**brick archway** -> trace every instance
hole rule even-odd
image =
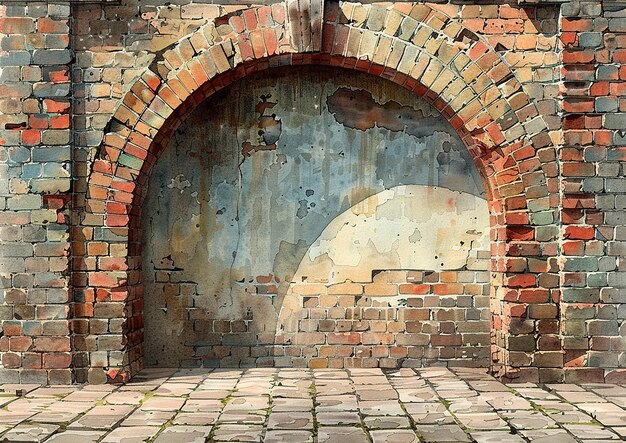
[[[73,318],[75,351],[83,358],[76,358],[75,367],[78,381],[124,381],[142,367],[143,303],[139,234],[139,214],[149,173],[171,134],[198,103],[245,75],[277,66],[314,64],[344,67],[384,77],[428,100],[450,121],[471,153],[485,181],[490,204],[492,231],[492,369],[509,378],[547,379],[539,368],[563,368],[563,359],[559,328],[557,249],[557,206],[559,200],[555,151],[541,116],[517,79],[497,53],[473,33],[439,11],[424,5],[401,4],[374,11],[366,6],[354,4],[329,4],[325,10],[322,0],[307,3],[303,10],[295,0],[289,2],[254,8],[215,20],[163,53],[130,89],[115,113],[88,178],[87,195],[74,242],[74,288]],[[106,333],[91,327],[91,318],[108,319]]]

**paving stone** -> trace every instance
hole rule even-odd
[[[107,434],[105,438],[100,443],[142,443],[156,435],[160,428],[155,426],[138,426],[134,427],[120,427]]]
[[[418,424],[416,427],[418,433],[426,442],[469,442],[471,441],[465,432],[457,425],[422,425]]]
[[[355,393],[355,389],[353,383],[338,382],[324,383],[324,384],[316,382],[316,390],[318,396],[334,396],[347,394],[351,394]]]
[[[375,377],[384,375],[381,369],[377,368],[347,368],[347,372],[351,378],[358,377]]]
[[[117,389],[121,392],[129,391],[146,393],[151,392],[158,388],[159,383],[139,383],[131,385],[122,385]]]
[[[272,412],[269,416],[268,429],[297,429],[301,430],[313,428],[313,417],[311,412]]]
[[[31,411],[25,412],[21,411],[13,412],[0,409],[0,425],[10,425],[14,426],[23,421],[34,415],[36,411]]]
[[[186,400],[184,398],[168,397],[159,397],[155,396],[147,399],[141,406],[141,410],[152,411],[176,411],[181,409]]]
[[[24,423],[16,426],[4,434],[1,441],[12,442],[28,441],[29,442],[42,442],[59,429],[59,426],[51,424],[36,424]]]
[[[208,374],[205,378],[203,382],[204,384],[209,380],[213,380],[217,379],[219,380],[234,379],[238,379],[242,376],[244,371],[240,370],[232,369],[226,369],[220,368],[222,369],[217,369]]]
[[[443,413],[448,412],[446,406],[439,402],[431,402],[427,403],[410,403],[404,405],[407,413],[411,415],[423,413]]]
[[[608,414],[619,414],[624,413],[624,410],[620,407],[612,403],[584,403],[576,404],[576,407],[585,412],[593,416],[603,415]]]
[[[387,378],[381,374],[382,375],[358,376],[352,376],[351,378],[352,382],[356,385],[389,385]]]
[[[210,412],[218,412],[222,410],[224,406],[222,402],[218,400],[192,399],[188,399],[185,403],[181,410],[181,411],[186,412],[198,412],[203,413]]]
[[[423,424],[437,424],[439,425],[444,424],[455,424],[456,422],[453,417],[448,411],[443,413],[416,413],[410,414],[411,419],[416,423]]]
[[[96,406],[88,411],[88,412],[76,421],[71,423],[69,427],[74,428],[110,429],[123,420],[133,409],[133,407],[126,405],[103,405],[101,406]]]
[[[229,401],[224,408],[224,412],[237,411],[241,412],[244,411],[256,411],[268,408],[269,406],[269,397],[264,396],[262,397],[240,397],[234,398]]]
[[[556,423],[553,417],[545,415],[538,411],[514,411],[505,414],[510,425],[517,429],[539,429],[549,427],[556,427]]]
[[[525,388],[515,387],[516,391],[525,398],[529,400],[536,400],[555,401],[560,399],[553,394],[549,392],[542,389],[536,387],[530,388]]]
[[[542,429],[540,430],[524,430],[520,431],[520,434],[534,442],[543,443],[575,443],[576,439],[570,434],[566,431],[562,429]]]
[[[334,412],[319,412],[315,415],[317,420],[322,426],[339,425],[345,425],[349,426],[356,425],[361,423],[360,415],[356,412],[346,412],[336,411]],[[378,417],[371,417],[374,418],[380,418]]]
[[[506,423],[495,413],[461,413],[454,416],[466,427],[470,429],[482,430],[495,429],[507,429],[508,427]]]
[[[213,425],[217,420],[220,414],[216,413],[209,413],[203,412],[202,414],[192,413],[181,413],[183,412],[177,414],[173,420],[173,424],[183,425],[202,426]]]
[[[95,402],[103,399],[107,395],[107,391],[80,390],[71,393],[65,397],[64,396],[64,401],[71,402],[75,401],[78,402]]]
[[[94,384],[90,385],[84,385],[80,387],[80,390],[85,392],[90,391],[107,392],[111,392],[122,387],[126,386],[127,385],[117,386],[119,385],[103,384]]]
[[[268,430],[263,441],[265,443],[313,443],[313,436],[312,432],[302,431],[269,430]]]
[[[234,389],[237,384],[238,379],[208,379],[199,386],[199,390],[212,390],[217,391],[230,390]]]
[[[72,421],[77,417],[94,407],[94,403],[86,402],[73,402],[57,401],[40,412],[31,417],[29,420],[42,423],[67,423]]]
[[[69,386],[55,386],[53,387],[41,387],[29,392],[26,396],[28,398],[33,398],[52,397],[57,399],[65,397],[71,393],[79,390],[75,387]]]
[[[575,406],[571,404],[560,401],[545,401],[539,400],[535,402],[535,403],[542,408],[549,414],[558,413],[565,411],[575,411],[577,410]]]
[[[602,412],[594,415],[596,420],[605,426],[616,427],[622,426],[626,426],[626,411],[623,411],[615,413],[608,413]]]
[[[242,386],[240,382],[236,388],[236,392],[232,393],[233,397],[254,397],[268,395],[271,390],[272,385],[268,382],[266,385],[262,386],[254,385],[256,386]]]
[[[85,431],[67,430],[67,431],[53,435],[47,442],[60,443],[96,443],[107,431]]]
[[[395,390],[388,387],[389,385],[382,386],[379,388],[374,384],[371,388],[365,389],[356,387],[356,392],[357,396],[361,401],[376,400],[394,400],[398,399],[398,394]]]
[[[158,436],[154,441],[154,443],[204,443],[207,438],[210,434],[212,428],[208,426],[182,426],[176,425],[167,428],[162,432]]]
[[[398,389],[399,400],[404,403],[411,402],[430,402],[437,401],[438,397],[436,393],[430,388],[421,388],[417,389]]]
[[[224,424],[218,426],[213,436],[214,440],[220,442],[259,442],[263,427],[262,426],[231,424]],[[172,443],[168,440],[163,440],[163,443]]]
[[[585,389],[580,385],[568,383],[560,383],[558,384],[548,384],[544,385],[550,390],[560,392],[585,392]]]
[[[481,393],[479,398],[490,404],[494,409],[499,410],[529,410],[534,408],[529,401],[524,398],[511,393],[499,392],[494,392],[492,393]]]
[[[601,397],[593,393],[584,391],[583,392],[577,391],[556,391],[559,395],[569,402],[574,403],[597,403],[606,402]]]
[[[220,415],[218,419],[218,423],[224,423],[233,424],[260,425],[264,423],[266,418],[266,414],[265,411],[261,411],[248,413],[235,411],[233,412],[227,412]]]
[[[150,426],[161,426],[174,417],[176,411],[148,411],[139,409],[135,411],[122,422],[122,426],[139,426],[143,425]]]
[[[361,401],[358,403],[361,413],[365,415],[374,415],[378,416],[382,415],[387,416],[401,416],[405,414],[400,405],[397,401],[389,401]]]
[[[626,397],[605,397],[606,400],[615,404],[623,408],[626,408]]]
[[[586,414],[581,411],[575,410],[571,411],[562,411],[553,413],[549,413],[549,417],[553,420],[558,423],[590,423],[594,420],[591,416]]]
[[[371,431],[370,434],[372,438],[373,443],[415,443],[420,441],[416,434],[411,430],[378,430],[376,431]]]
[[[364,418],[364,422],[365,426],[369,429],[397,429],[410,428],[410,422],[406,416],[368,416]],[[319,415],[318,420],[319,422]]]
[[[483,431],[481,432],[472,432],[471,437],[478,443],[511,443],[526,442],[523,438],[518,435],[514,435],[509,432],[496,431],[492,431],[488,432]]]
[[[617,397],[626,397],[626,387],[621,386],[613,384],[596,384],[592,385],[586,384],[581,386],[603,397],[610,397],[608,398]]]
[[[137,405],[145,398],[145,394],[141,392],[123,391],[125,392],[115,392],[107,395],[104,399],[107,404],[116,404]]]
[[[316,398],[317,403],[316,410],[320,412],[341,411],[354,411],[358,410],[357,401],[356,396],[346,395],[340,396],[325,396]]]
[[[230,395],[230,391],[224,390],[202,390],[198,389],[193,391],[188,396],[193,399],[208,399],[206,400],[213,399],[220,400],[225,398]]]
[[[22,384],[7,383],[0,385],[0,392],[5,393],[11,394],[15,394],[18,390],[23,392],[27,394],[41,387],[41,384],[32,384],[26,383]]]
[[[313,407],[313,400],[305,398],[273,398],[272,403],[272,412],[290,412],[310,411]]]
[[[609,430],[597,425],[593,424],[563,424],[563,427],[573,434],[576,437],[583,439],[603,439],[601,440],[610,439],[619,439],[619,436]]]
[[[487,412],[491,412],[495,409],[488,403],[484,400],[477,397],[471,398],[467,398],[455,399],[451,401],[449,408],[451,412],[455,413],[474,412],[472,413]]]
[[[344,443],[348,442],[353,443],[367,443],[369,440],[363,429],[356,427],[332,427],[324,426],[319,428],[317,441],[320,443]]]
[[[490,380],[480,380],[468,381],[468,384],[477,391],[482,392],[508,392],[509,388],[505,385],[499,382],[494,379]]]
[[[348,379],[348,372],[343,370],[323,369],[314,370],[312,375],[317,379]],[[283,373],[285,371],[279,371],[279,375]]]
[[[392,385],[396,390],[405,389],[409,390],[426,388],[431,391],[433,390],[427,386],[426,381],[416,376],[411,377],[407,377],[397,378],[390,380]]]

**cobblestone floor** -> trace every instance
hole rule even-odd
[[[407,443],[412,442],[560,442],[626,440],[626,386],[602,384],[575,385],[567,384],[540,386],[533,384],[503,385],[482,370],[433,368],[417,370],[405,369],[384,374],[380,369],[315,370],[300,369],[198,370],[148,369],[124,386],[92,385],[80,387],[41,387],[34,385],[0,385],[0,441],[40,441],[60,443],[123,442],[271,442]]]

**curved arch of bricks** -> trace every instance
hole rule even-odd
[[[384,77],[430,101],[458,132],[476,162],[487,186],[492,220],[492,368],[503,376],[538,380],[543,367],[553,371],[563,367],[559,331],[556,207],[559,201],[555,152],[541,116],[515,76],[497,53],[473,33],[430,6],[399,3],[373,13],[369,6],[345,3],[341,7],[315,0],[302,7],[296,0],[281,3],[250,9],[214,20],[167,51],[133,85],[115,113],[89,176],[85,209],[81,216],[81,238],[74,238],[74,299],[72,315],[74,328],[75,368],[78,381],[124,381],[143,366],[143,292],[140,255],[139,214],[150,171],[173,131],[201,101],[240,78],[253,72],[279,66],[316,64],[338,66]],[[89,327],[91,318],[108,319],[107,333],[99,333]],[[551,343],[546,352],[540,343]]]

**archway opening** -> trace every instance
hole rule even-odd
[[[200,104],[174,132],[151,172],[141,213],[143,283],[144,355],[146,365],[175,366],[257,366],[266,365],[327,367],[368,366],[394,367],[438,364],[488,367],[490,354],[489,297],[490,265],[489,216],[484,185],[472,158],[452,126],[427,101],[381,78],[345,70],[309,66],[275,69],[246,77]]]

